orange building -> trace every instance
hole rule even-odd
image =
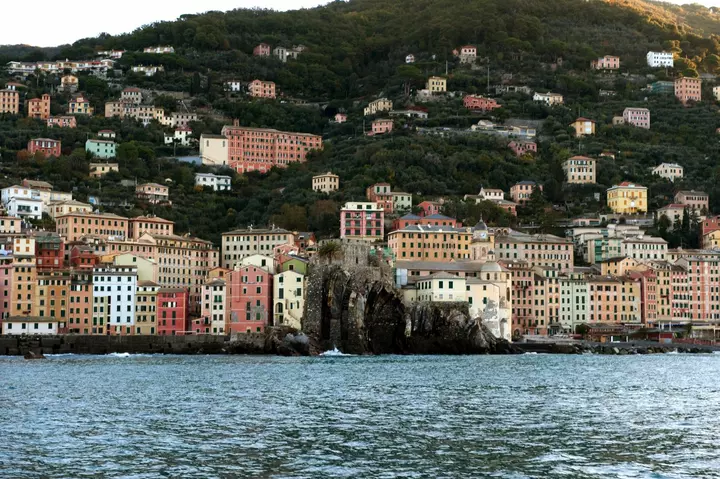
[[[447,262],[470,258],[470,244],[473,237],[472,228],[461,228],[437,226],[426,226],[414,225],[388,233],[388,245],[398,260],[433,261]]]
[[[66,321],[68,308],[68,296],[71,280],[68,271],[58,270],[56,271],[38,272],[34,293],[33,315],[40,317],[61,319]]]
[[[17,90],[9,89],[0,89],[0,113],[19,114],[19,93]]]
[[[83,270],[74,270],[71,275],[68,297],[69,308],[68,309],[68,330],[70,333],[83,334],[104,334],[104,325],[92,324],[93,295],[92,288],[92,268]]]
[[[276,98],[276,92],[275,83],[271,81],[264,81],[257,79],[249,83],[249,93],[251,97],[260,98],[269,98],[273,99]]]
[[[76,211],[56,218],[56,232],[65,239],[66,242],[73,242],[85,236],[92,236],[107,239],[113,238],[120,239],[124,239],[128,232],[128,219],[117,215],[106,213],[87,213]]]
[[[50,117],[50,103],[51,105],[50,95],[44,93],[40,99],[37,98],[31,99],[27,101],[28,117],[46,120]]]
[[[222,131],[222,135],[228,139],[228,165],[239,173],[245,173],[251,171],[267,172],[274,166],[284,168],[290,163],[305,162],[308,153],[313,150],[321,150],[323,146],[321,136],[304,133],[285,132],[272,129],[240,127],[237,120],[233,126],[225,126]]]
[[[702,80],[698,78],[683,77],[675,80],[674,85],[675,95],[684,105],[689,101],[693,101],[697,102],[701,101],[701,94]]]

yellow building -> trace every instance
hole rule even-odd
[[[470,258],[470,244],[473,238],[473,232],[471,228],[462,227],[458,228],[445,226],[428,226],[414,225],[388,233],[388,245],[392,250],[397,260],[433,261],[448,262],[454,260]]]
[[[139,281],[137,285],[136,294],[135,335],[153,335],[157,334],[157,294],[161,286],[153,281]]]
[[[442,77],[433,76],[428,79],[426,85],[426,89],[433,93],[447,92],[447,80]]]
[[[643,186],[628,182],[623,182],[618,185],[616,185],[607,190],[607,202],[608,206],[614,213],[621,214],[638,214],[647,212],[647,188]]]
[[[11,285],[12,291],[11,296],[12,316],[34,316],[33,307],[34,303],[33,299],[35,286],[37,278],[35,251],[35,240],[31,238],[14,238],[13,251],[12,278]]]
[[[720,230],[716,230],[703,235],[703,243],[702,245],[703,249],[720,249]]]
[[[364,116],[373,115],[380,112],[392,110],[393,106],[393,102],[386,98],[380,98],[369,103],[369,104],[364,110]]]
[[[580,117],[570,124],[570,127],[573,128],[575,137],[579,137],[587,135],[595,135],[596,128],[596,124],[594,120],[589,119]]]

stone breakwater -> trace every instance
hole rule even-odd
[[[232,336],[97,336],[71,335],[49,336],[0,336],[0,355],[11,356],[23,356],[27,354],[78,354],[101,355],[115,353],[146,354],[264,354],[287,355],[310,355],[309,340],[305,335],[289,328],[270,328],[264,333],[239,334]]]
[[[514,343],[515,347],[524,352],[531,352],[553,354],[591,354],[614,355],[658,354],[669,353],[710,353],[714,351],[720,351],[719,347],[696,345],[691,345],[675,343],[657,343],[644,341],[639,342],[605,343],[583,342],[566,343],[568,342]]]

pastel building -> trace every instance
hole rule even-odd
[[[169,198],[169,187],[155,183],[145,183],[136,186],[136,197],[147,201],[151,204],[170,203]]]
[[[594,184],[596,181],[596,161],[595,159],[583,156],[574,156],[563,162],[563,170],[565,171],[567,182],[570,184]]]
[[[313,191],[315,191],[329,194],[330,193],[339,189],[339,176],[329,172],[323,174],[317,175],[312,177],[312,187]]]
[[[0,113],[5,113],[17,115],[19,112],[19,91],[12,89],[0,89]]]
[[[522,156],[526,154],[532,154],[537,153],[537,144],[532,141],[514,140],[509,143],[508,146],[518,157]]]
[[[108,140],[91,139],[86,140],[85,148],[86,152],[91,153],[95,157],[103,159],[108,159],[116,157],[116,142]]]
[[[674,163],[663,163],[653,169],[652,172],[653,174],[669,180],[673,182],[677,179],[682,179],[684,175],[684,169],[681,165]]]
[[[90,115],[90,116],[94,114],[94,109],[90,106],[90,102],[83,95],[78,95],[73,97],[68,104],[67,114],[70,115]]]
[[[447,262],[470,258],[470,244],[473,237],[473,233],[471,228],[447,226],[411,225],[388,233],[388,245],[392,251],[395,258],[399,260]]]
[[[223,135],[202,134],[200,138],[200,156],[203,165],[216,166],[224,166],[228,164],[228,139]]]
[[[597,59],[596,59],[591,62],[591,68],[598,70],[615,70],[619,69],[620,65],[620,59],[616,56],[606,55]]]
[[[267,98],[272,99],[276,97],[276,92],[275,83],[270,81],[264,81],[256,79],[249,84],[248,90],[251,97],[258,98]]]
[[[371,102],[364,110],[364,114],[365,116],[377,114],[377,113],[392,110],[393,106],[393,102],[386,98],[380,98]]]
[[[496,100],[477,95],[466,95],[463,99],[463,103],[464,107],[470,110],[481,111],[485,112],[493,110],[502,107]]]
[[[27,148],[29,154],[33,155],[38,152],[42,152],[47,157],[61,157],[61,141],[47,138],[37,138],[29,141]]]
[[[195,173],[195,186],[208,187],[213,188],[213,191],[231,191],[231,177],[224,175],[217,175],[210,173]]]
[[[464,45],[457,51],[457,55],[458,55],[461,63],[472,63],[476,61],[477,55],[477,48],[472,45]]]
[[[73,200],[63,200],[61,201],[52,201],[47,204],[47,212],[51,218],[56,221],[58,217],[74,212],[83,212],[88,213],[92,212],[92,205]]]
[[[683,104],[687,104],[688,101],[693,101],[697,102],[701,101],[701,94],[702,80],[698,78],[683,77],[675,80],[674,87],[675,95]]]
[[[658,220],[664,216],[667,217],[670,222],[670,230],[674,229],[675,225],[680,223],[682,220],[686,206],[682,204],[669,204],[658,209],[656,213]]]
[[[575,137],[579,137],[589,135],[594,135],[596,130],[596,124],[594,120],[589,119],[580,117],[570,124],[570,127],[573,128]]]
[[[138,279],[136,294],[135,335],[154,335],[158,334],[157,316],[157,296],[160,289],[160,285],[152,281]]]
[[[544,103],[549,106],[557,105],[559,104],[563,104],[563,96],[560,94],[549,92],[545,93],[535,92],[533,96],[533,100]]]
[[[649,109],[645,108],[639,108],[629,107],[624,109],[623,114],[623,122],[626,124],[645,129],[650,129],[650,113]]]
[[[10,336],[26,335],[30,336],[35,335],[41,335],[52,336],[64,333],[67,327],[67,323],[65,320],[53,317],[12,316],[9,316],[0,323],[2,327],[2,334]]]
[[[514,202],[522,205],[528,202],[535,189],[539,188],[542,192],[542,186],[533,181],[526,180],[517,183],[510,188],[510,196]]]
[[[351,239],[363,241],[375,241],[384,239],[384,212],[382,208],[371,202],[348,202],[342,208],[340,214],[340,237],[343,239]]]
[[[393,119],[374,119],[371,124],[371,132],[367,133],[370,135],[378,135],[388,133],[393,130]]]
[[[106,175],[111,172],[119,172],[119,163],[89,163],[89,176],[95,178],[100,178]]]
[[[498,261],[523,261],[532,266],[548,267],[563,272],[570,272],[574,266],[574,247],[573,242],[550,234],[531,235],[511,230],[495,236],[495,254]]]
[[[222,135],[228,139],[228,165],[239,173],[245,173],[251,171],[267,172],[274,166],[283,168],[292,163],[299,162],[305,162],[309,152],[322,149],[322,136],[303,133],[285,132],[271,129],[240,127],[237,123],[233,126],[225,126],[222,131]]]
[[[272,311],[272,304],[273,286],[272,275],[264,269],[251,265],[234,269],[230,274],[230,285],[228,302],[229,306],[228,333],[233,334],[242,333],[263,332],[268,325]]]
[[[646,54],[647,62],[648,66],[653,67],[651,68],[666,67],[673,68],[674,64],[673,53],[664,51],[660,52],[655,52],[651,51]]]
[[[416,301],[421,302],[467,302],[467,296],[466,278],[457,276],[446,272],[438,272],[426,277],[423,277],[416,282]]]
[[[265,43],[259,43],[253,50],[253,55],[256,56],[270,56],[271,54],[271,46]]]
[[[51,128],[53,127],[68,128],[77,128],[77,122],[75,116],[58,116],[56,117],[49,117],[47,120],[47,126]]]
[[[33,118],[39,119],[46,120],[50,117],[50,108],[51,100],[49,94],[43,94],[41,98],[37,98],[31,99],[26,101],[28,117]]]
[[[289,326],[299,330],[301,327],[301,323],[304,310],[305,286],[305,276],[298,272],[288,270],[274,276],[273,281],[273,325],[278,326]]]
[[[646,213],[648,209],[647,204],[647,188],[637,184],[626,181],[612,187],[607,190],[607,202],[608,206],[614,213],[621,214],[633,214]]]
[[[426,85],[426,89],[433,93],[442,93],[447,91],[447,79],[442,77],[434,76],[428,78]]]
[[[100,266],[94,268],[92,274],[93,296],[93,325],[104,326],[110,334],[121,335],[130,335],[134,333],[137,280],[137,268],[133,266],[104,267]]]
[[[279,228],[250,228],[244,229],[240,229],[227,232],[222,234],[222,257],[221,266],[228,269],[231,269],[240,264],[244,258],[257,254],[264,255],[272,255],[276,247],[283,245],[295,245],[295,239],[292,232]]]
[[[141,104],[143,100],[143,96],[141,90],[135,87],[129,87],[122,90],[120,97],[121,102],[124,101],[135,104]]]
[[[705,212],[709,211],[709,197],[707,193],[701,191],[689,190],[684,190],[676,192],[674,199],[675,203],[682,204],[689,207],[699,213],[705,211]]]
[[[189,313],[190,309],[188,290],[185,288],[160,288],[157,293],[157,326],[159,335],[184,335],[188,330]]]
[[[125,238],[128,230],[128,219],[120,216],[108,213],[90,213],[77,210],[61,216],[56,217],[56,232],[62,236],[67,242],[71,242],[79,240],[85,236],[104,238]]]

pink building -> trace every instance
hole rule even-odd
[[[713,217],[709,217],[702,221],[701,226],[702,230],[701,235],[702,236],[715,231],[720,230],[720,216]]]
[[[534,191],[538,187],[542,192],[542,186],[533,181],[529,181],[525,180],[517,183],[511,187],[510,191],[510,195],[513,201],[518,204],[523,205],[527,202]]]
[[[522,156],[527,153],[537,153],[537,145],[535,142],[529,141],[516,140],[509,142],[508,146],[518,157]]]
[[[347,115],[344,113],[337,113],[334,118],[335,122],[339,124],[344,123],[347,121]]]
[[[39,151],[44,153],[46,157],[61,157],[61,142],[58,140],[43,138],[36,138],[38,139],[33,139],[28,142],[28,152],[32,155]]]
[[[367,134],[370,135],[376,135],[388,133],[393,130],[393,119],[377,119],[372,122],[372,131]]]
[[[442,205],[440,202],[428,201],[424,201],[417,206],[421,209],[420,216],[423,217],[428,217],[428,216],[440,214],[440,210]]]
[[[70,128],[76,128],[77,126],[76,118],[73,116],[60,116],[58,117],[51,117],[47,119],[47,126],[53,128],[51,127]]]
[[[674,87],[676,97],[685,105],[688,101],[693,101],[697,102],[701,101],[701,91],[702,81],[698,78],[683,77],[675,80]]]
[[[157,314],[156,318],[158,335],[184,335],[189,329],[189,311],[188,290],[185,288],[161,288],[158,292],[156,301],[157,307]]]
[[[684,268],[687,274],[687,288],[686,319],[693,321],[706,321],[709,319],[716,319],[720,318],[720,311],[715,310],[715,306],[718,302],[718,292],[720,289],[720,270],[717,269],[717,262],[695,257],[687,257],[677,261],[676,265]]]
[[[265,43],[261,43],[254,48],[253,53],[254,56],[270,56],[271,52],[271,46]]]
[[[229,316],[228,325],[229,334],[241,333],[262,332],[268,324],[269,315],[271,311],[273,290],[272,275],[263,269],[252,265],[247,265],[230,272],[228,299]]]
[[[340,214],[340,237],[343,239],[351,239],[363,241],[374,241],[384,239],[384,213],[383,209],[373,202],[348,202],[342,208]]]
[[[648,129],[650,128],[650,111],[646,108],[637,108],[627,107],[623,112],[623,119],[625,123],[636,127]]]
[[[264,81],[257,79],[250,82],[248,90],[251,97],[260,98],[268,98],[272,99],[276,98],[276,94],[275,83],[271,81]]]
[[[239,173],[245,173],[251,171],[267,172],[273,167],[286,168],[290,163],[305,162],[307,154],[313,150],[322,150],[322,136],[303,133],[285,132],[271,129],[240,127],[237,120],[233,126],[225,126],[222,131],[222,135],[228,139],[228,165]]]
[[[642,321],[645,327],[655,327],[657,321],[658,309],[658,279],[656,273],[652,268],[644,271],[634,271],[627,274],[632,279],[639,281],[640,285],[641,303],[641,315]]]
[[[463,100],[464,107],[473,110],[487,112],[501,107],[496,100],[480,96],[472,95],[466,95]]]
[[[391,185],[388,183],[378,183],[371,186],[366,189],[366,198],[370,201],[375,203],[384,210],[385,214],[392,214],[394,210],[394,204]]]
[[[620,61],[619,57],[607,55],[594,60],[591,63],[591,68],[599,70],[615,70],[619,69],[620,65]]]
[[[463,226],[461,222],[453,218],[440,214],[435,214],[422,217],[412,214],[408,214],[393,221],[393,230],[405,229],[410,226],[418,225],[425,226],[440,226],[456,228],[460,228]]]

